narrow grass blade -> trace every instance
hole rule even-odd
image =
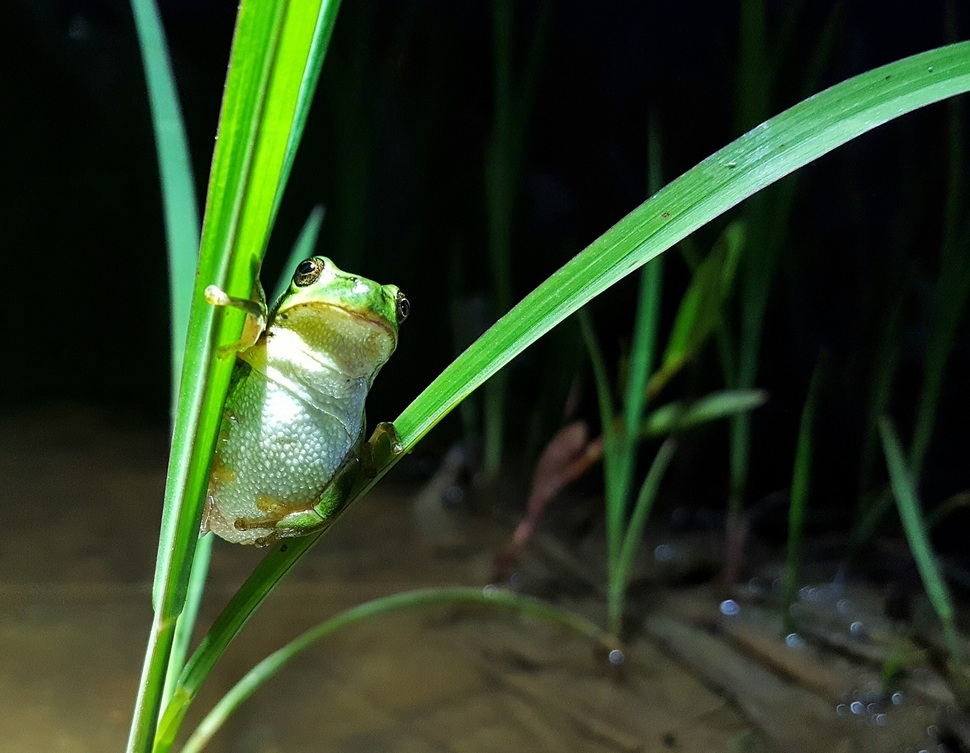
[[[495,309],[499,315],[506,313],[513,305],[513,228],[524,171],[524,157],[528,141],[529,117],[534,99],[536,84],[547,41],[551,3],[547,1],[542,4],[533,35],[525,69],[518,77],[513,72],[516,13],[522,10],[511,0],[495,0],[492,4],[493,15],[494,95],[494,118],[492,132],[485,153],[485,192],[488,230],[487,245]],[[486,473],[494,476],[501,466],[505,432],[508,382],[505,374],[487,384],[484,397],[483,467]]]
[[[464,588],[441,588],[407,592],[376,599],[343,612],[311,629],[267,657],[253,668],[223,696],[197,727],[182,749],[183,753],[196,753],[204,748],[230,715],[260,687],[300,654],[322,639],[342,629],[366,620],[383,617],[399,611],[468,605],[509,610],[573,630],[611,651],[619,646],[616,641],[593,623],[572,612],[533,598],[498,589]]]
[[[677,446],[677,441],[671,438],[666,440],[660,447],[642,484],[637,497],[630,520],[625,530],[615,570],[611,575],[609,584],[610,598],[610,623],[612,632],[618,632],[622,621],[622,607],[633,563],[642,542],[643,532],[661,483]]]
[[[214,536],[210,534],[202,538],[199,542],[194,556],[183,610],[177,619],[173,644],[165,679],[161,703],[162,708],[170,701],[185,663],[200,608],[210,564]]]
[[[194,272],[196,268],[200,236],[200,223],[189,150],[163,28],[155,0],[133,0],[131,4],[144,65],[158,160],[169,265],[171,325],[171,412],[175,415],[184,354]],[[162,700],[166,702],[187,654],[207,570],[208,547],[195,557],[187,607],[178,620]]]
[[[582,335],[590,360],[593,373],[602,428],[604,451],[604,464],[609,464],[616,455],[617,436],[615,422],[613,421],[614,411],[613,399],[610,393],[609,382],[606,371],[605,361],[598,343],[589,313],[583,309],[578,316]]]
[[[796,446],[790,495],[786,560],[784,579],[784,588],[782,629],[784,636],[794,630],[791,607],[794,602],[799,581],[804,523],[809,494],[813,454],[813,443],[815,416],[825,370],[824,355],[819,357],[810,382],[801,418]]]
[[[625,501],[632,482],[633,469],[638,443],[638,430],[647,402],[647,381],[654,367],[659,326],[664,258],[658,258],[642,268],[633,337],[630,352],[628,374],[623,399],[622,443],[619,451],[626,456],[622,459],[618,483],[624,504],[619,517],[624,518],[626,513]]]
[[[278,583],[324,533],[320,532],[309,536],[293,539],[276,546],[261,562],[243,584],[220,614],[187,663],[174,692],[161,717],[156,738],[156,751],[167,751],[173,743],[189,706],[214,665],[229,644]]]
[[[731,223],[724,231],[710,254],[694,269],[691,281],[680,303],[660,367],[651,378],[648,391],[651,396],[658,394],[666,384],[698,351],[712,332],[723,319],[723,304],[732,287],[737,266],[744,243],[744,223],[737,221]]]
[[[954,609],[950,593],[934,555],[922,514],[914,481],[907,467],[904,453],[892,422],[888,417],[882,417],[878,423],[893,494],[907,540],[928,597],[942,625],[948,652],[955,668],[959,669],[962,665],[964,652],[956,627]]]
[[[970,89],[970,41],[909,57],[855,77],[805,100],[749,132],[682,175],[620,221],[538,287],[445,370],[400,416],[398,430],[407,448],[411,446],[456,405],[539,337],[594,297],[707,222],[768,185],[852,139],[907,112]]]
[[[163,28],[155,0],[132,0],[131,5],[143,60],[156,144],[169,263],[172,357],[172,407],[176,405],[187,331],[194,273],[196,268],[200,237],[200,223],[189,149]]]
[[[761,390],[724,390],[707,395],[692,402],[680,401],[666,404],[649,413],[640,426],[641,437],[646,438],[666,436],[674,431],[683,431],[716,420],[728,417],[740,412],[753,410],[767,402],[768,394]]]
[[[939,401],[947,364],[956,341],[959,326],[964,319],[970,294],[970,227],[966,220],[966,177],[964,169],[966,132],[961,109],[950,102],[948,116],[948,154],[947,197],[943,221],[944,233],[940,250],[940,263],[933,305],[933,315],[923,365],[923,383],[920,391],[908,466],[914,476],[919,477],[934,431]]]

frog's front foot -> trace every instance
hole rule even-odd
[[[257,341],[265,329],[267,321],[267,309],[261,288],[258,289],[259,297],[258,301],[230,296],[218,287],[214,285],[210,285],[205,288],[204,294],[206,301],[214,306],[235,308],[243,311],[246,315],[246,320],[241,338],[235,342],[222,345],[217,349],[220,359],[252,347]]]
[[[376,477],[378,469],[388,462],[391,458],[401,454],[404,449],[393,423],[389,422],[379,422],[376,427],[370,439],[361,447],[360,456],[363,472],[370,478]]]

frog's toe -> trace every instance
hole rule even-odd
[[[277,542],[281,537],[280,533],[274,529],[266,536],[255,538],[253,541],[254,546],[261,548],[269,547]]]

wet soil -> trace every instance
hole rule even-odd
[[[727,607],[717,584],[668,577],[691,556],[701,560],[717,555],[719,542],[709,535],[650,541],[631,605],[632,637],[620,672],[585,639],[544,623],[503,613],[454,608],[398,614],[347,629],[324,640],[259,691],[215,738],[209,750],[268,753],[272,751],[475,751],[735,751],[822,752],[937,750],[938,736],[953,702],[948,688],[908,639],[912,627],[883,617],[885,596],[873,587],[828,581],[802,590],[798,634],[782,641],[778,610],[770,604],[770,566],[762,589],[750,581]],[[122,751],[150,621],[150,591],[167,451],[165,431],[142,429],[90,409],[63,408],[0,419],[0,731],[0,753]],[[436,585],[485,585],[510,530],[491,519],[438,507],[435,496],[392,484],[357,504],[277,591],[236,641],[203,689],[186,721],[187,730],[253,664],[304,630],[339,611],[381,595]],[[585,543],[567,546],[547,532],[534,543],[516,576],[517,585],[602,622],[596,532]],[[216,542],[210,586],[199,623],[207,625],[261,556],[257,550]],[[889,656],[907,651],[910,658],[899,682],[884,688],[879,674]]]

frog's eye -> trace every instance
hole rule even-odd
[[[316,257],[303,260],[296,268],[293,278],[293,284],[298,288],[306,287],[316,282],[325,267],[324,261]]]
[[[403,322],[408,316],[410,312],[410,304],[403,292],[398,292],[396,303],[396,311],[398,322]]]

